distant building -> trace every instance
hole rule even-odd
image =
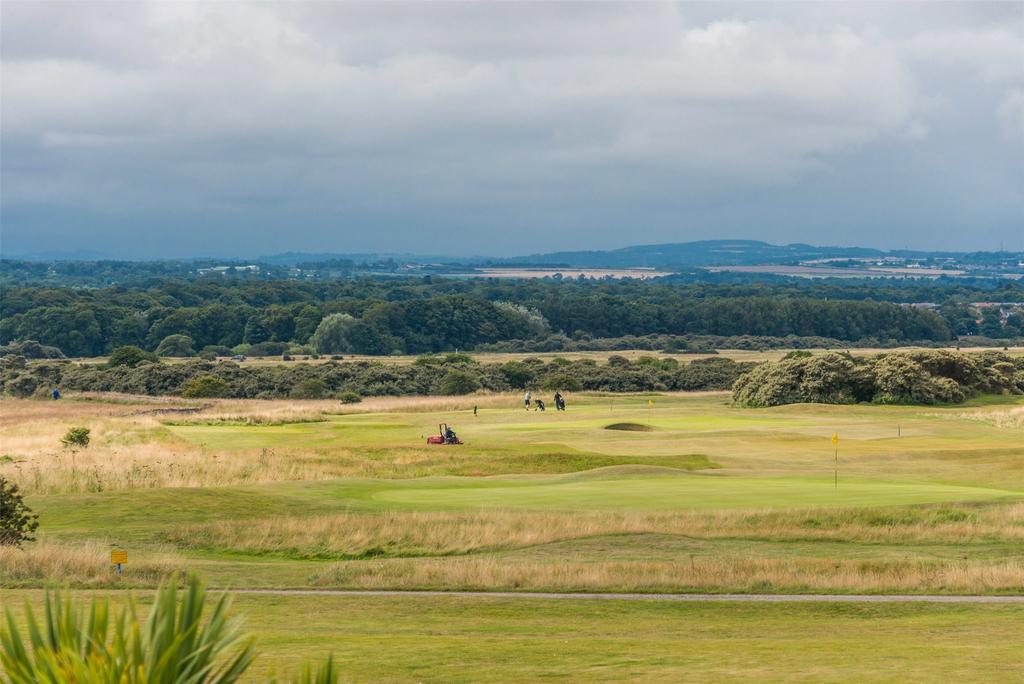
[[[223,265],[197,269],[198,274],[202,275],[215,274],[225,275],[231,272],[242,272],[259,273],[259,265]]]

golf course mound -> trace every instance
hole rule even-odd
[[[594,468],[589,470],[556,476],[559,482],[572,482],[606,480],[617,480],[632,477],[669,477],[678,476],[685,477],[692,476],[695,470],[706,468],[710,469],[719,468],[718,464],[708,460],[706,456],[694,454],[695,467],[689,468],[636,464],[631,464]]]
[[[640,432],[649,432],[654,430],[651,426],[638,423],[626,422],[620,422],[607,425],[604,429],[609,430]]]

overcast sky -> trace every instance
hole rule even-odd
[[[1024,2],[985,3],[519,4],[204,3],[23,3],[1,2],[2,52],[0,217],[4,255],[89,249],[118,257],[249,256],[287,251],[340,252],[385,251],[505,255],[726,237],[891,248],[1024,249]]]

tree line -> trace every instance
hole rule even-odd
[[[0,303],[0,344],[29,340],[59,348],[68,356],[100,356],[127,344],[155,352],[171,335],[188,337],[183,353],[286,353],[291,345],[312,345],[306,353],[415,354],[474,349],[516,340],[536,341],[559,335],[575,339],[590,339],[674,335],[820,337],[845,342],[871,340],[878,343],[952,340],[976,314],[957,301],[939,311],[856,297],[826,297],[816,285],[806,293],[789,285],[686,285],[592,282],[533,282],[499,283],[442,279],[361,279],[306,283],[287,281],[190,282],[171,280],[150,288],[7,288]],[[986,335],[1009,338],[1024,333],[1024,316],[993,320]],[[317,338],[318,329],[329,318],[344,331],[323,330]]]

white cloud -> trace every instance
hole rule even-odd
[[[383,195],[453,214],[477,203],[515,212],[524,202],[570,213],[559,202],[622,202],[720,197],[723,186],[739,193],[789,186],[847,163],[869,145],[940,144],[947,119],[965,97],[1020,135],[1022,38],[1020,28],[1006,27],[1004,5],[990,12],[945,8],[928,15],[894,6],[817,5],[808,13],[783,6],[774,14],[763,5],[545,4],[161,3],[4,4],[2,66],[5,206],[42,202],[41,186],[58,193],[44,201],[103,205],[113,193],[136,208],[243,206],[255,196],[271,197],[282,206],[315,206],[372,215]]]

